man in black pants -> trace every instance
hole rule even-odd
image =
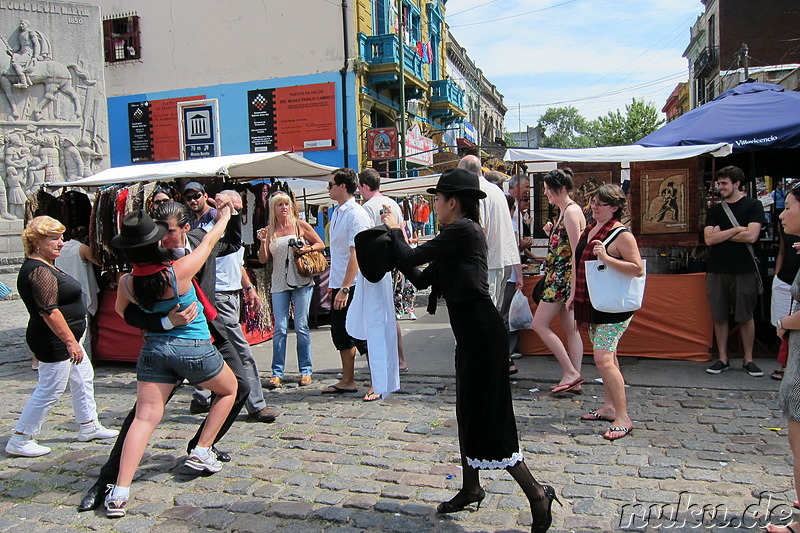
[[[235,403],[215,439],[215,444],[224,436],[239,414],[250,392],[241,361],[233,346],[229,343],[222,327],[214,320],[207,322],[215,345],[236,377],[238,386]],[[136,412],[136,403],[124,421],[108,460],[102,467],[97,480],[80,502],[78,511],[89,511],[99,508],[104,503],[106,487],[116,481],[120,460],[125,439]],[[182,247],[170,245],[176,251],[176,255],[182,255],[199,244],[205,232],[198,230],[188,232],[188,215],[181,203],[169,202],[159,207],[153,214],[154,219],[164,221],[170,228],[162,243],[179,235],[184,235],[185,239],[180,239]],[[205,265],[196,276],[203,293],[213,295],[216,271],[215,264],[217,256],[233,253],[241,246],[241,222],[239,216],[231,217],[225,236],[216,244]],[[166,317],[146,313],[135,305],[129,305],[125,311],[125,320],[129,325],[152,332],[165,332],[173,326],[189,323],[198,314],[194,304],[183,311],[172,310]],[[205,423],[205,419],[194,437],[188,442],[187,453],[196,445]],[[231,460],[230,455],[212,448],[219,461],[227,462]],[[181,385],[182,381],[177,383],[167,402]]]

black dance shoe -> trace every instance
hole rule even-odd
[[[98,480],[87,492],[82,499],[78,507],[78,512],[83,512],[92,511],[100,508],[103,504],[110,485],[102,480]]]
[[[557,497],[553,487],[548,485],[543,485],[542,487],[544,492],[543,495],[535,500],[537,502],[543,500],[547,500],[546,512],[537,517],[537,515],[533,513],[533,505],[532,508],[532,518],[531,533],[546,533],[552,524],[552,514],[551,510],[553,501],[559,502],[559,505],[563,506]]]
[[[484,489],[480,488],[476,492],[465,489],[459,491],[454,498],[447,502],[443,502],[437,506],[437,512],[443,514],[454,513],[462,510],[468,505],[475,503],[477,504],[476,510],[479,510],[481,504],[486,495]]]

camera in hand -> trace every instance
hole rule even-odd
[[[302,239],[289,238],[291,239],[288,242],[289,245],[298,249],[302,249],[304,245],[304,243]]]

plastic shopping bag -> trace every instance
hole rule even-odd
[[[532,329],[532,322],[533,316],[531,312],[527,297],[518,289],[515,293],[510,305],[509,314],[509,326],[511,331],[528,329]]]

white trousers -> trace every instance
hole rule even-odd
[[[35,435],[39,433],[44,420],[49,412],[63,394],[69,384],[75,418],[79,424],[90,422],[97,419],[96,403],[94,399],[93,380],[94,376],[93,367],[85,352],[82,362],[76,365],[67,360],[54,363],[39,362],[37,386],[26,403],[15,428],[16,432],[28,435]]]

